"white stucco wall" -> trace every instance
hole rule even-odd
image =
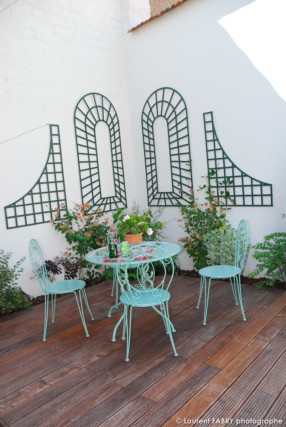
[[[126,79],[122,51],[122,31],[121,3],[110,0],[50,0],[20,0],[15,3],[6,1],[4,6],[0,1],[0,91],[1,95],[0,110],[0,203],[1,207],[0,228],[0,247],[13,253],[13,260],[17,260],[23,256],[28,256],[27,249],[29,239],[33,237],[40,240],[48,258],[53,257],[67,247],[64,237],[54,230],[50,223],[7,230],[4,215],[4,207],[22,197],[34,184],[39,177],[47,159],[49,144],[49,134],[47,126],[8,141],[4,141],[18,135],[49,123],[54,123],[60,126],[67,199],[70,207],[75,202],[80,203],[80,189],[73,118],[75,106],[81,97],[90,92],[96,92],[105,95],[113,104],[119,117],[124,162],[128,166],[125,172],[126,184],[130,204],[136,197],[136,179],[132,164],[128,161],[132,153],[132,140],[130,136],[129,114],[126,89]],[[39,292],[38,284],[30,280],[31,271],[28,258],[24,264],[25,270],[19,282],[25,291],[34,295]]]
[[[139,157],[143,156],[140,118],[144,102],[153,91],[164,86],[172,87],[182,94],[188,108],[191,146],[193,163],[193,177],[195,189],[204,182],[201,177],[206,175],[207,167],[202,113],[213,110],[218,137],[224,149],[232,161],[246,173],[259,180],[273,184],[274,207],[234,207],[227,216],[235,227],[243,217],[250,222],[252,244],[262,240],[265,235],[272,232],[286,230],[286,220],[281,218],[281,213],[286,211],[285,177],[286,179],[285,156],[286,126],[285,121],[286,106],[284,97],[275,88],[267,73],[257,66],[257,62],[249,50],[251,41],[260,52],[269,55],[273,62],[273,49],[276,53],[277,68],[280,62],[285,63],[285,55],[276,49],[285,38],[285,31],[278,16],[284,16],[285,2],[277,0],[271,3],[264,0],[239,0],[235,2],[224,0],[192,0],[184,4],[125,37],[129,97],[132,129]],[[170,222],[168,226],[168,237],[176,238],[184,234],[175,220],[181,214],[177,208],[166,208],[164,214]],[[191,261],[185,256],[181,256],[181,264],[183,268],[191,268]],[[262,31],[263,23],[267,34],[259,40],[255,30]],[[144,165],[142,160],[138,170],[144,183]],[[249,257],[246,273],[254,267],[253,259]],[[266,49],[264,44],[266,35],[269,41]],[[141,191],[143,205],[146,194]],[[285,80],[279,84],[286,87]],[[248,46],[248,51],[242,50]]]
[[[132,28],[136,26],[142,22],[145,21],[150,18],[151,13],[150,10],[150,5],[149,0],[130,0],[128,4],[128,14],[129,18],[128,22],[129,28]]]
[[[4,206],[15,201],[29,190],[41,173],[48,154],[49,137],[47,123],[54,123],[60,126],[68,205],[81,201],[73,120],[74,108],[81,97],[90,92],[102,93],[113,103],[119,117],[125,169],[126,187],[129,207],[135,201],[142,207],[147,207],[147,200],[141,126],[141,112],[146,99],[156,89],[166,86],[176,89],[183,97],[188,107],[194,185],[196,189],[202,182],[201,176],[206,175],[207,168],[202,113],[213,110],[217,133],[223,147],[233,162],[252,177],[273,184],[274,207],[233,208],[228,216],[235,227],[241,218],[249,219],[253,243],[262,240],[264,235],[274,231],[285,230],[286,220],[281,219],[281,213],[286,212],[285,177],[286,173],[284,164],[286,131],[285,116],[286,110],[285,99],[258,65],[235,32],[234,19],[243,19],[242,12],[247,13],[248,27],[253,33],[256,25],[256,17],[260,7],[266,7],[265,0],[238,0],[234,3],[227,0],[191,0],[131,33],[127,33],[133,11],[128,1],[98,0],[28,0],[15,2],[3,0],[0,4],[0,119],[0,204],[2,212],[0,218],[0,247],[13,253],[14,261],[27,254],[27,245],[31,237],[38,238],[44,247],[48,258],[53,257],[66,247],[64,238],[48,224],[6,230],[4,214]],[[171,239],[178,239],[183,233],[176,220],[180,214],[178,208],[164,208],[163,218],[169,222],[164,234]],[[27,259],[20,284],[26,292],[35,295],[39,292],[38,286],[31,279],[31,270]],[[281,36],[273,14],[266,16],[268,34],[273,36],[273,45]],[[184,253],[180,258],[181,268],[192,269],[192,262]],[[274,0],[268,7],[279,9],[279,0]],[[9,139],[35,128],[39,128],[15,139]],[[253,262],[250,257],[246,271],[252,270]],[[248,8],[256,7],[254,15]],[[241,27],[244,32],[247,28],[242,22]],[[136,159],[136,165],[128,161]]]

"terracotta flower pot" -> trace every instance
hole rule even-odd
[[[132,234],[126,234],[125,236],[125,240],[130,244],[138,244],[142,242],[142,234],[144,233],[140,232],[142,233]]]

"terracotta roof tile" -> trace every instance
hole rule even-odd
[[[178,0],[178,1],[169,7],[165,9],[159,13],[153,16],[128,30],[128,32],[132,32],[145,25],[161,16],[166,13],[175,8],[179,6],[189,0]]]

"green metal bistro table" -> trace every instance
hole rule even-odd
[[[86,260],[96,265],[103,265],[113,269],[113,276],[112,297],[115,291],[115,304],[110,309],[108,313],[108,317],[111,317],[112,311],[120,305],[119,296],[119,289],[117,276],[115,273],[116,268],[120,266],[128,266],[132,257],[136,254],[136,250],[141,251],[138,254],[138,265],[150,263],[154,264],[156,262],[165,260],[165,262],[169,264],[170,271],[170,275],[174,276],[174,265],[173,258],[179,254],[182,250],[182,246],[176,242],[156,241],[157,242],[152,241],[148,242],[143,242],[139,245],[131,245],[128,252],[114,259],[108,258],[108,250],[106,246],[89,252],[85,257]],[[150,256],[145,256],[146,252],[152,255]],[[134,261],[132,264],[132,268],[134,268]],[[142,256],[142,250],[144,253]]]

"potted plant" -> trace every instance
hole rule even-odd
[[[118,235],[120,239],[125,240],[132,244],[136,244],[141,242],[143,237],[144,240],[154,240],[157,232],[163,228],[164,223],[156,218],[155,217],[150,209],[142,213],[141,214],[138,210],[128,213],[119,208],[113,213],[113,217],[114,225],[116,226]]]

